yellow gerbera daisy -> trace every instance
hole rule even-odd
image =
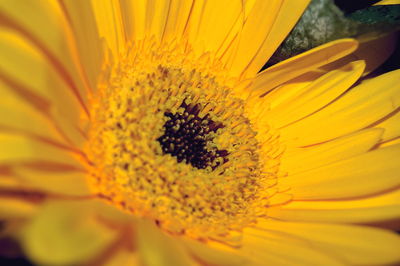
[[[187,0],[89,1],[15,1],[1,0],[0,5],[0,81],[1,85],[0,216],[4,223],[2,236],[17,239],[29,259],[40,265],[363,265],[393,264],[400,262],[400,237],[384,228],[397,228],[400,215],[400,163],[400,71],[394,71],[356,84],[366,67],[362,60],[329,71],[317,69],[352,53],[357,47],[357,42],[351,39],[338,40],[282,62],[262,72],[258,72],[293,26],[309,1],[248,0],[191,1]]]

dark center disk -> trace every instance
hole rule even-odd
[[[182,114],[178,113],[165,112],[164,115],[169,118],[164,125],[164,135],[163,135],[157,139],[161,146],[164,154],[170,154],[177,158],[178,163],[185,160],[185,163],[190,164],[194,167],[199,169],[203,169],[209,166],[214,170],[221,162],[215,160],[222,157],[224,163],[227,161],[226,157],[229,153],[225,150],[219,150],[216,148],[207,148],[207,143],[213,140],[208,133],[215,132],[224,126],[220,123],[217,123],[210,119],[208,115],[203,118],[199,118],[200,105],[188,105],[184,103],[180,106],[186,110]]]

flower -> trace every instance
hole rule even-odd
[[[338,40],[282,62],[262,72],[258,72],[300,16],[308,1],[74,1],[53,1],[2,1],[0,7],[1,36],[0,40],[1,114],[0,213],[4,223],[3,235],[18,240],[30,261],[47,265],[105,264],[114,265],[294,265],[387,264],[399,262],[399,236],[383,228],[395,228],[400,215],[399,200],[399,141],[400,71],[395,71],[356,83],[366,66],[363,61],[351,62],[339,68],[318,69],[349,54],[357,48],[357,42],[351,39]]]

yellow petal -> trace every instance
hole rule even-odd
[[[79,59],[82,66],[82,71],[87,75],[84,75],[88,78],[91,89],[96,89],[98,76],[102,65],[103,55],[99,33],[91,4],[89,1],[69,1],[62,0],[60,3],[67,17],[73,32],[79,54]]]
[[[60,19],[62,17],[62,13],[57,3],[51,1],[29,2],[16,2],[11,4],[6,0],[2,0],[0,3],[0,9],[2,13],[3,22],[13,21],[35,36],[48,46],[48,48],[55,52],[59,51],[60,47],[56,47],[57,44],[65,47],[65,43],[59,41],[65,38],[65,33],[62,27],[63,25]],[[34,9],[37,12],[29,12]]]
[[[170,2],[170,6],[167,21],[164,32],[163,36],[163,40],[170,41],[174,40],[178,40],[182,38],[184,31],[188,22],[189,17],[193,3],[193,0],[173,0]]]
[[[147,0],[139,0],[135,1],[120,1],[121,8],[121,12],[124,28],[125,26],[125,32],[128,40],[144,40],[146,33],[146,12]]]
[[[117,254],[113,255],[113,257],[106,261],[102,261],[103,264],[104,262],[104,266],[123,266],[140,265],[139,256],[137,253],[128,251],[129,250],[120,250]]]
[[[185,29],[185,36],[188,36],[189,42],[199,54],[212,50],[216,53],[216,57],[226,64],[232,61],[237,53],[237,49],[240,38],[239,36],[242,32],[245,22],[249,16],[257,2],[257,0],[238,1],[237,0],[231,1],[227,6],[224,2],[216,1],[194,1],[191,10],[189,20]],[[222,7],[226,12],[227,16],[218,16],[218,9]],[[212,21],[219,21],[216,23],[212,23]],[[214,36],[210,38],[212,34]],[[200,29],[202,33],[200,34]]]
[[[0,134],[0,141],[2,148],[0,151],[0,163],[5,166],[9,167],[11,174],[20,185],[23,188],[33,189],[65,195],[89,195],[90,193],[86,181],[86,173],[81,164],[77,159],[75,154],[70,151],[42,141],[21,135]]]
[[[202,52],[211,51],[217,51],[225,40],[229,32],[232,28],[234,24],[238,20],[243,8],[242,6],[243,2],[236,0],[223,0],[221,1],[205,1],[204,5],[202,8],[201,20],[198,26],[197,32],[191,31],[192,35],[188,35],[190,36],[191,43],[196,51]],[[221,15],[221,10],[223,10],[223,15]]]
[[[0,122],[0,130],[4,132],[4,131],[17,134],[25,134],[39,136],[53,141],[54,142],[63,143],[65,141],[48,118],[44,117],[40,112],[11,92],[11,90],[7,85],[0,81],[0,92],[2,96],[0,100]]]
[[[204,51],[204,43],[198,42],[196,42],[196,38],[198,37],[198,32],[202,21],[202,17],[204,10],[206,2],[205,0],[201,0],[199,1],[193,1],[193,4],[191,8],[190,15],[185,31],[185,33],[190,43],[193,43],[195,48],[197,51],[197,53],[202,54]]]
[[[99,35],[105,39],[111,50],[115,56],[122,54],[125,52],[127,42],[123,22],[120,5],[119,1],[109,0],[92,0],[91,2],[94,14],[98,28]]]
[[[24,218],[33,216],[36,213],[37,207],[36,205],[29,202],[19,200],[15,199],[1,198],[0,201],[0,219],[5,220],[15,218]]]
[[[245,228],[243,235],[242,247],[238,252],[248,257],[255,262],[256,265],[265,265],[265,263],[272,265],[343,265],[336,258],[324,250],[313,248],[307,241],[303,241],[285,236],[285,234],[280,235],[261,230],[254,228]]]
[[[388,231],[379,229],[357,226],[325,224],[299,223],[280,222],[269,220],[267,221],[260,221],[256,226],[262,230],[259,231],[275,231],[282,234],[294,237],[298,237],[305,240],[312,248],[323,250],[335,257],[339,258],[346,265],[384,265],[395,264],[400,261],[400,254],[397,249],[400,245],[400,237],[395,233]],[[318,265],[327,265],[321,264],[315,263]]]
[[[370,195],[382,192],[396,187],[400,185],[400,179],[397,177],[400,170],[400,165],[397,160],[400,156],[400,145],[394,145],[376,150],[322,167],[292,175],[281,180],[282,184],[290,186],[294,199],[299,200],[307,200],[340,199],[351,198]]]
[[[83,141],[82,135],[77,129],[78,123],[80,116],[84,114],[82,102],[79,101],[74,94],[58,76],[53,70],[52,66],[31,46],[21,37],[12,32],[3,30],[0,34],[0,75],[5,82],[16,96],[39,111],[45,116],[56,123],[55,126],[62,130],[67,137],[67,140],[72,142],[76,145]]]
[[[372,129],[367,129],[348,135],[339,138],[328,142],[308,147],[302,147],[289,149],[281,156],[281,168],[283,172],[288,172],[290,175],[320,167],[338,161],[350,158],[351,157],[362,154],[366,152],[379,142],[384,131],[383,129],[376,128]]]
[[[12,189],[14,190],[20,186],[20,184],[15,178],[11,176],[11,170],[9,166],[5,165],[0,165],[0,188],[3,189]]]
[[[21,236],[23,246],[29,258],[40,265],[80,265],[86,262],[94,256],[103,251],[106,246],[115,238],[116,234],[97,219],[94,213],[91,212],[90,205],[83,202],[50,202],[45,204],[38,214],[34,218],[24,229]]]
[[[283,3],[282,1],[276,0],[264,1],[266,0],[256,0],[252,9],[248,17],[245,22],[238,38],[238,46],[234,48],[235,50],[233,61],[230,65],[230,73],[234,76],[240,76],[243,71],[248,65],[257,53],[263,44],[272,28],[276,18],[278,17],[279,11]],[[295,17],[298,18],[298,11],[295,12]]]
[[[242,99],[246,101],[246,106],[249,110],[251,116],[250,119],[255,121],[255,123],[263,125],[264,124],[269,124],[269,119],[270,117],[269,112],[295,97],[296,95],[300,95],[303,90],[313,82],[317,79],[324,75],[323,74],[312,72],[308,72],[308,73],[294,79],[287,83],[281,85],[277,88],[271,91],[266,95],[263,98],[256,94],[251,94],[251,91],[249,89],[251,83],[244,86],[239,86],[239,88],[235,88],[239,94]]]
[[[167,20],[170,8],[171,1],[159,0],[148,0],[146,10],[146,34],[150,37],[154,37],[158,40],[162,39],[164,34]]]
[[[334,100],[348,89],[352,85],[357,81],[363,72],[366,64],[362,61],[358,61],[349,64],[339,69],[330,72],[320,77],[297,93],[286,99],[268,112],[268,123],[276,128],[280,128],[303,118],[322,108]]]
[[[397,230],[400,228],[398,221],[400,205],[392,205],[394,206],[374,207],[364,208],[344,209],[326,210],[300,209],[272,208],[269,213],[269,217],[281,220],[307,222],[321,222],[340,223],[347,224],[351,223],[358,224],[369,224],[376,225],[390,229]],[[397,224],[390,224],[394,221]]]
[[[375,126],[375,127],[384,129],[384,133],[382,137],[381,142],[383,142],[391,140],[396,138],[400,136],[400,112],[396,111],[395,113],[391,114],[388,118],[384,120],[380,123],[376,125]]]
[[[2,24],[6,27],[14,30],[25,37],[27,42],[39,50],[42,55],[49,61],[60,76],[82,103],[85,103],[87,99],[86,97],[87,89],[76,66],[76,58],[71,49],[70,42],[72,38],[67,26],[67,21],[57,1],[43,0],[45,1],[15,1],[11,4],[6,0],[0,0],[0,15]],[[35,12],[30,11],[35,10]]]
[[[76,161],[72,156],[73,153],[70,151],[37,139],[33,139],[29,137],[21,135],[13,135],[4,133],[0,133],[0,141],[1,145],[0,156],[0,162],[3,163],[23,161],[30,161],[34,160],[41,161],[50,161],[69,164],[74,165],[79,165]]]
[[[214,247],[212,247],[206,243],[199,242],[194,240],[184,239],[183,243],[188,250],[189,253],[198,260],[208,265],[216,265],[225,266],[223,265],[229,266],[246,265],[249,263],[249,259],[239,255],[229,250],[225,250]]]
[[[61,196],[87,196],[92,194],[86,181],[87,174],[81,170],[63,170],[34,169],[23,166],[16,166],[13,170],[21,184],[24,188],[42,191],[47,193],[54,194]]]
[[[191,265],[194,263],[179,243],[177,239],[173,239],[173,238],[166,235],[158,228],[154,224],[149,221],[145,220],[138,221],[137,240],[138,250],[140,257],[141,262],[145,265],[155,265],[159,266],[166,265],[174,265],[178,266],[180,265],[184,266]]]
[[[255,56],[247,66],[245,71],[243,74],[244,77],[253,77],[263,66],[275,51],[300,18],[305,9],[308,5],[310,1],[309,0],[293,1],[287,0],[282,3],[277,16],[273,22],[273,25],[262,44],[259,48]],[[252,42],[254,40],[249,38],[248,42]]]
[[[380,33],[374,32],[363,35],[356,38],[359,43],[358,48],[352,53],[332,63],[321,68],[321,69],[326,70],[330,70],[335,69],[343,65],[353,61],[360,60],[364,60],[366,63],[366,67],[363,76],[367,75],[384,63],[392,54],[396,47],[398,36],[398,32],[394,32],[386,33]]]
[[[293,196],[289,193],[278,193],[271,195],[268,199],[268,207],[277,205],[281,205],[285,204],[289,202],[293,199]]]
[[[281,134],[281,139],[286,141],[290,145],[304,146],[322,142],[331,139],[359,130],[368,126],[381,119],[392,112],[400,106],[400,71],[393,71],[372,79],[366,80],[359,85],[355,87],[336,101],[327,106],[321,110],[307,117],[280,130]]]
[[[399,137],[392,140],[385,142],[381,143],[378,147],[380,148],[382,147],[386,147],[394,145],[400,144],[400,138]]]
[[[380,2],[373,4],[376,5],[391,5],[400,4],[400,1],[398,0],[383,0],[379,1]]]
[[[258,75],[253,85],[252,90],[258,92],[260,95],[271,90],[275,87],[316,68],[334,61],[354,51],[357,47],[357,41],[350,39],[343,39],[335,41],[320,46],[281,62],[265,70]]]
[[[372,223],[380,225],[390,221],[397,220],[400,215],[400,190],[399,189],[371,197],[352,200],[318,201],[293,201],[283,206],[268,209],[268,217],[291,221],[316,222],[347,223]]]

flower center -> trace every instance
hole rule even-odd
[[[215,133],[218,129],[223,127],[222,123],[215,122],[207,115],[201,119],[198,115],[201,107],[199,104],[187,105],[183,102],[181,106],[184,110],[182,114],[178,113],[165,112],[164,114],[168,119],[164,125],[164,134],[156,140],[161,144],[164,154],[170,154],[175,157],[176,157],[178,162],[184,162],[190,164],[194,167],[200,169],[204,169],[210,166],[213,170],[221,164],[226,162],[228,153],[227,150],[219,150],[215,147],[208,147],[208,144],[212,143],[213,139],[212,135],[209,133]]]
[[[93,100],[94,120],[91,126],[88,143],[86,150],[92,164],[90,182],[93,189],[101,198],[133,214],[154,219],[159,226],[172,233],[182,233],[198,238],[226,235],[233,230],[239,230],[255,220],[261,207],[266,206],[266,196],[263,192],[268,176],[264,171],[257,135],[246,115],[243,101],[234,96],[222,69],[207,56],[197,57],[192,54],[184,47],[174,47],[158,46],[151,42],[144,42],[135,45],[116,65],[110,67],[109,76],[104,76],[97,95]]]

